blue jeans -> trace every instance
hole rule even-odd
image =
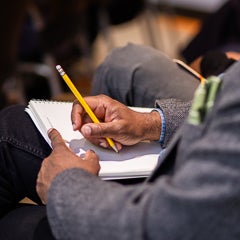
[[[24,106],[12,106],[1,111],[0,114],[0,239],[53,239],[47,220],[45,206],[42,206],[35,189],[37,175],[43,159],[50,154],[51,149],[35,127],[28,115],[24,111]],[[39,205],[26,205],[17,203],[24,197],[28,197]]]

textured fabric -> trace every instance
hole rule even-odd
[[[25,239],[23,240],[34,239],[53,239],[47,222],[45,206],[18,204],[19,201],[25,197],[29,198],[33,201],[41,205],[41,201],[37,195],[35,188],[37,175],[41,166],[42,160],[44,158],[50,154],[51,150],[49,146],[35,127],[27,113],[24,112],[24,106],[12,106],[1,111],[0,114],[0,239],[4,240],[9,239],[14,240]],[[46,236],[43,238],[39,237],[41,236]]]
[[[165,158],[145,184],[124,187],[120,185],[102,181],[98,178],[78,169],[67,170],[57,176],[52,184],[48,197],[47,213],[53,232],[57,239],[139,239],[177,240],[182,239],[207,240],[211,239],[226,240],[239,240],[240,232],[239,226],[240,218],[240,188],[239,184],[240,178],[240,100],[239,96],[240,88],[240,63],[236,63],[224,76],[222,87],[217,97],[215,105],[202,124],[195,126],[187,123],[177,132],[166,153]]]
[[[167,146],[172,137],[180,126],[181,126],[188,115],[189,109],[191,105],[191,101],[186,102],[181,100],[175,99],[162,99],[156,101],[156,107],[160,108],[163,112],[166,124],[164,142],[161,146],[165,147]]]
[[[36,178],[43,158],[47,156],[51,151],[51,149],[36,129],[27,113],[24,112],[24,106],[15,106],[4,109],[0,113],[0,217],[7,211],[16,205],[22,198],[27,197],[31,198],[34,202],[41,203],[35,191],[35,181],[31,181]]]

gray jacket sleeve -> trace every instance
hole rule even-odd
[[[162,99],[156,100],[155,105],[155,107],[160,108],[163,112],[166,124],[166,129],[164,142],[163,147],[166,147],[174,134],[177,130],[183,123],[187,116],[191,105],[191,101],[184,101],[177,99],[173,99],[169,98],[171,99]]]
[[[99,239],[130,240],[135,239],[139,240],[148,239],[169,240],[190,239],[199,240],[206,239],[231,240],[238,239],[240,232],[238,224],[240,221],[239,206],[240,178],[239,172],[240,140],[238,136],[236,151],[231,153],[232,143],[236,140],[220,133],[208,137],[206,142],[199,138],[201,130],[194,127],[185,129],[197,135],[198,139],[192,138],[184,140],[184,145],[180,149],[181,153],[171,173],[165,173],[153,182],[137,185],[125,186],[103,181],[79,169],[67,170],[57,176],[51,186],[48,196],[47,213],[51,228],[56,239],[63,239],[74,240],[80,239],[95,240]],[[216,145],[218,139],[227,137],[228,147],[225,141],[221,141]],[[186,144],[194,147],[184,152]],[[229,157],[226,155],[231,152]]]
[[[47,212],[50,225],[54,235],[58,239],[112,239],[116,240],[121,239],[142,239],[145,229],[145,216],[149,199],[148,197],[139,201],[141,195],[145,190],[149,191],[145,185],[125,186],[109,181],[104,182],[97,177],[89,174],[80,169],[72,169],[65,171],[57,176],[51,186],[48,196]]]

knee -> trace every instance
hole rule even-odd
[[[110,51],[110,52],[100,65],[98,67],[96,71],[97,72],[105,72],[109,71],[114,72],[122,72],[123,70],[128,71],[138,65],[139,67],[139,63],[143,62],[145,57],[149,52],[149,50],[146,46],[134,44],[133,43],[129,43],[124,46],[118,47],[117,47]]]
[[[116,85],[120,82],[124,82],[129,81],[136,65],[135,54],[134,54],[136,46],[133,44],[127,44],[126,46],[114,48],[97,68],[94,75],[93,80],[92,88],[90,93],[94,95],[96,94],[103,93],[109,95],[109,89]]]
[[[130,75],[138,68],[142,66],[148,57],[148,56],[152,54],[152,50],[148,47],[131,43],[129,43],[124,46],[121,47],[117,47],[112,50],[98,67],[96,70],[95,75],[95,79],[97,78],[106,79],[110,78],[114,80],[115,79],[119,79],[121,76]]]

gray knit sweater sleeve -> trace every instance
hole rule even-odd
[[[155,101],[155,107],[160,108],[163,112],[166,124],[166,129],[164,142],[163,147],[166,147],[172,137],[177,130],[182,124],[186,118],[188,114],[191,104],[190,100],[188,102],[177,99],[160,99]]]

